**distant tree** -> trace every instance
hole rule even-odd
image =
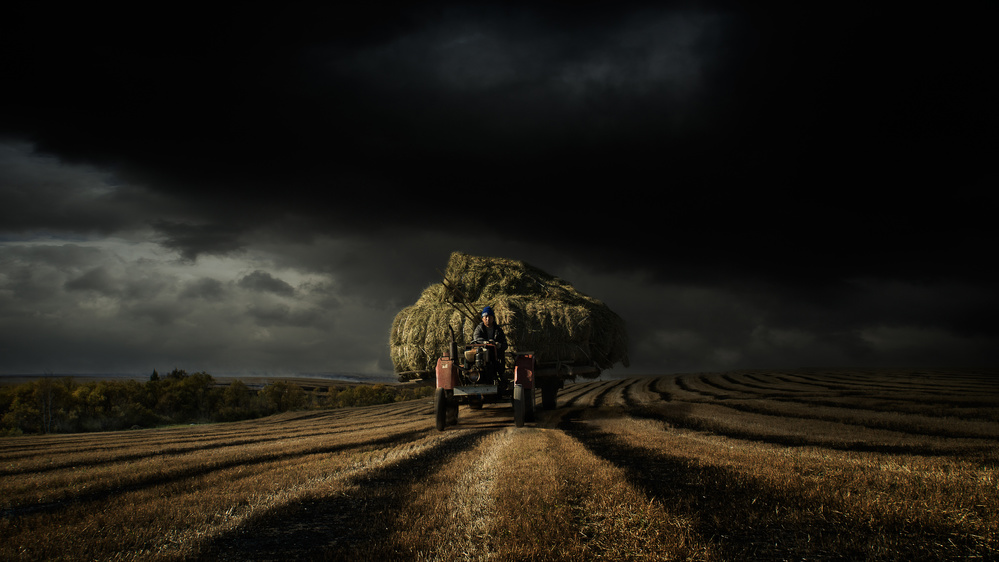
[[[34,384],[29,382],[15,386],[12,390],[7,410],[3,416],[2,423],[7,433],[36,433],[41,431],[41,413],[34,400]]]
[[[217,419],[221,421],[234,421],[263,415],[264,412],[256,393],[240,380],[235,380],[228,385],[222,393]]]
[[[352,407],[390,403],[395,401],[395,397],[393,392],[389,388],[382,384],[376,384],[374,385],[357,385],[343,389],[336,393],[336,397],[331,397],[331,406],[336,407]]]
[[[71,378],[46,377],[18,385],[0,385],[0,435],[125,429],[136,426],[151,427],[159,424],[198,421],[233,421],[293,410],[366,406],[429,396],[433,388],[401,389],[384,385],[331,386],[322,391],[307,391],[292,382],[279,380],[267,385],[258,393],[239,380],[225,386],[218,385],[210,374],[202,372],[190,374],[180,369],[174,369],[163,378],[156,370],[144,384],[134,380],[93,381],[79,384]]]
[[[206,420],[211,419],[221,397],[221,390],[216,388],[214,379],[210,374],[201,372],[188,375],[185,371],[175,369],[165,377],[155,408],[155,412],[179,422]]]
[[[239,380],[235,380],[230,383],[223,392],[222,406],[244,409],[250,407],[254,393],[246,384]]]
[[[261,396],[268,409],[274,412],[281,412],[299,409],[304,405],[306,396],[304,390],[296,384],[287,381],[279,380],[264,387],[261,392]]]
[[[0,421],[10,411],[16,395],[14,389],[17,387],[10,385],[0,385]],[[5,430],[6,426],[4,426]]]
[[[69,376],[59,380],[46,376],[34,382],[34,389],[33,396],[38,409],[40,417],[39,423],[42,433],[50,433],[54,431],[64,430],[68,419],[68,413],[71,408],[72,391],[75,384]]]

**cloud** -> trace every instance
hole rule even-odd
[[[375,371],[385,344],[392,312],[383,306],[373,307],[360,299],[334,291],[335,284],[325,275],[301,269],[266,270],[270,262],[266,254],[247,252],[240,257],[206,258],[191,262],[153,243],[101,238],[66,245],[51,238],[37,241],[0,242],[0,339],[5,342],[3,373],[51,371],[58,372],[141,372],[176,367],[223,372]],[[362,321],[335,322],[343,314],[358,316]]]
[[[116,295],[120,292],[120,288],[116,286],[115,279],[110,275],[105,267],[97,267],[76,278],[72,279],[65,284],[66,290],[77,291],[94,291],[106,295]]]
[[[867,279],[830,281],[820,291],[738,277],[664,279],[658,270],[606,268],[599,263],[585,264],[551,247],[523,245],[498,237],[390,236],[337,239],[319,235],[306,240],[251,239],[242,253],[186,260],[156,243],[104,238],[63,243],[54,238],[0,243],[0,336],[11,343],[4,372],[51,370],[139,371],[177,366],[216,371],[390,371],[387,343],[391,320],[402,307],[415,302],[423,288],[437,281],[452,249],[524,259],[573,283],[578,289],[603,301],[626,320],[630,338],[631,369],[614,369],[614,373],[671,372],[741,368],[899,364],[912,357],[955,365],[991,357],[989,344],[996,338],[983,317],[994,303],[984,286],[966,283]]]
[[[0,230],[7,232],[36,231],[110,234],[127,230],[141,229],[154,216],[168,216],[179,209],[167,199],[148,190],[119,182],[111,171],[88,164],[67,163],[56,157],[38,152],[33,144],[21,141],[0,141]]]
[[[209,277],[203,277],[196,280],[185,283],[179,293],[180,298],[201,299],[213,302],[218,302],[225,298],[226,289],[223,283],[216,279]]]
[[[294,294],[295,290],[292,286],[280,279],[276,278],[264,271],[256,270],[240,279],[237,284],[243,288],[255,291],[272,293],[283,296],[290,296]]]
[[[994,128],[993,97],[981,81],[991,19],[910,9],[902,26],[891,10],[839,13],[804,8],[779,12],[706,4],[683,9],[617,1],[597,6],[440,4],[399,9],[324,7],[206,12],[189,22],[178,16],[169,28],[185,42],[113,25],[87,11],[14,14],[6,42],[21,49],[8,65],[0,112],[0,337],[8,370],[172,368],[388,370],[387,333],[393,315],[438,278],[452,250],[522,259],[562,276],[624,316],[631,334],[633,371],[901,361],[910,356],[938,360],[990,357],[986,343],[995,341],[996,279],[981,266],[997,245],[990,145],[979,140]]]
[[[995,338],[981,335],[966,336],[935,327],[873,325],[860,330],[859,337],[870,347],[871,355],[883,364],[943,366],[964,365],[980,367],[993,365],[999,358],[999,354],[995,347]]]
[[[990,364],[999,359],[999,354],[987,347],[996,341],[994,328],[986,323],[995,302],[984,285],[967,285],[949,280],[919,282],[877,279],[838,280],[819,289],[776,283],[761,283],[738,277],[672,282],[661,281],[646,271],[636,270],[629,276],[569,263],[553,271],[586,293],[598,297],[626,320],[629,334],[632,368],[624,372],[724,370],[738,368],[774,368],[914,365],[959,366],[971,363]]]
[[[227,222],[214,222],[198,224],[180,221],[155,220],[153,226],[160,237],[161,242],[165,247],[178,250],[185,259],[194,260],[203,254],[224,255],[235,252],[243,248],[244,244],[240,238],[247,226],[240,224],[234,224]]]
[[[377,101],[381,115],[374,114],[358,140],[394,151],[398,148],[418,151],[428,157],[441,157],[449,153],[489,161],[495,151],[502,150],[505,158],[525,158],[550,151],[553,142],[606,150],[633,134],[663,138],[663,123],[677,127],[698,110],[702,82],[723,53],[719,40],[732,22],[718,13],[649,9],[637,14],[608,13],[600,22],[559,17],[539,10],[513,8],[508,10],[450,9],[414,28],[359,49],[344,50],[339,44],[315,48],[309,60],[321,85],[325,81],[347,87],[349,103],[366,112],[368,105]]]

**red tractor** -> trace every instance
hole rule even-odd
[[[513,372],[506,370],[504,353],[498,351],[495,342],[475,343],[467,345],[460,356],[452,333],[452,339],[448,352],[437,360],[436,371],[437,388],[435,393],[434,410],[437,429],[443,431],[446,427],[457,423],[459,404],[466,404],[475,409],[481,408],[484,403],[492,403],[512,400],[515,426],[521,427],[527,422],[534,421],[535,393],[535,360],[533,352],[513,353]]]

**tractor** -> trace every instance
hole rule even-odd
[[[505,353],[499,352],[496,343],[491,341],[466,345],[460,356],[452,329],[452,339],[448,351],[438,359],[436,367],[437,387],[434,398],[434,412],[437,429],[443,431],[446,427],[457,423],[459,404],[465,404],[474,409],[480,409],[484,403],[494,403],[508,400],[512,402],[515,426],[521,427],[527,422],[534,422],[535,396],[535,361],[533,352],[512,352],[513,364],[512,372],[508,372],[505,366]]]
[[[457,425],[459,405],[464,404],[473,409],[481,409],[484,404],[511,400],[515,427],[520,427],[535,420],[535,388],[541,389],[542,407],[547,410],[556,409],[558,389],[563,388],[565,380],[575,380],[575,376],[594,377],[600,374],[600,369],[594,365],[559,361],[543,363],[537,361],[536,354],[532,351],[499,353],[495,341],[466,344],[460,354],[452,328],[451,341],[447,350],[436,362],[436,389],[434,397],[434,415],[437,429],[443,431],[448,425]],[[512,370],[507,370],[504,354],[512,358]]]

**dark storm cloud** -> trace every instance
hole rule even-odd
[[[187,222],[177,222],[160,220],[153,223],[154,228],[160,236],[164,246],[179,251],[185,259],[193,260],[202,254],[225,255],[241,249],[245,244],[239,238],[249,228],[241,224],[228,224],[217,222],[202,224],[194,224]]]
[[[65,285],[66,289],[72,291],[92,291],[108,295],[113,295],[118,294],[120,290],[115,279],[110,275],[106,268],[102,266],[93,269],[76,278],[69,280]]]
[[[679,370],[775,365],[779,366],[995,360],[996,276],[983,266],[996,245],[993,155],[996,126],[989,21],[977,8],[836,9],[819,6],[744,7],[723,3],[511,3],[489,5],[456,3],[360,7],[287,5],[161,12],[154,27],[144,15],[90,6],[57,10],[27,5],[10,10],[0,34],[5,78],[0,110],[0,331],[39,361],[45,348],[26,334],[55,341],[65,356],[187,357],[213,365],[268,365],[345,363],[388,369],[385,339],[392,316],[438,278],[452,250],[525,259],[603,300],[628,321],[635,368]]]
[[[222,299],[225,294],[225,287],[223,283],[217,279],[205,277],[188,283],[181,291],[180,296],[184,298],[204,299],[210,301],[218,301]]]
[[[52,245],[17,247],[10,247],[5,254],[3,264],[6,270],[16,264],[21,264],[37,262],[49,263],[64,267],[76,268],[85,267],[94,263],[94,261],[101,253],[99,249],[71,243],[64,243],[57,245]]]
[[[168,244],[188,257],[239,250],[246,232],[282,216],[298,215],[314,230],[339,233],[408,221],[449,233],[476,225],[482,212],[453,212],[450,220],[420,221],[443,197],[478,196],[495,198],[493,215],[513,216],[509,208],[560,209],[567,226],[541,229],[508,229],[507,237],[561,245],[579,258],[596,251],[603,262],[632,261],[632,252],[616,240],[678,232],[668,259],[703,267],[714,259],[739,260],[738,268],[759,269],[773,245],[794,245],[808,269],[834,258],[839,266],[868,268],[866,238],[896,246],[914,236],[921,244],[956,222],[950,213],[977,209],[959,203],[886,198],[882,192],[924,176],[967,184],[977,167],[943,166],[929,156],[939,149],[957,155],[952,132],[975,122],[967,107],[981,98],[973,75],[977,34],[946,29],[957,18],[872,10],[859,14],[812,9],[740,10],[722,3],[685,6],[625,2],[577,5],[543,4],[476,5],[442,3],[395,9],[303,9],[207,11],[195,22],[171,21],[186,32],[112,26],[79,32],[74,21],[47,30],[28,23],[15,39],[24,60],[13,61],[14,71],[37,63],[65,79],[88,83],[77,95],[90,109],[61,105],[43,91],[59,83],[27,79],[10,94],[18,101],[9,129],[40,139],[39,149],[110,166],[122,177],[194,203],[184,210],[200,219],[167,217],[154,223]],[[65,33],[72,50],[41,41],[52,33]],[[619,235],[577,225],[612,220]],[[968,164],[985,152],[972,145],[960,158]],[[585,192],[613,193],[595,205]],[[840,219],[864,224],[843,228]],[[646,205],[651,193],[665,199]]]
[[[529,189],[540,207],[567,190],[588,190],[587,175],[618,176],[615,188],[637,193],[628,169],[645,163],[651,141],[660,141],[688,114],[712,59],[724,26],[713,13],[674,13],[660,8],[635,15],[624,4],[603,15],[573,7],[571,17],[559,9],[517,6],[482,8],[443,5],[386,14],[357,11],[206,14],[184,34],[157,35],[156,29],[100,28],[81,34],[73,22],[44,30],[26,22],[18,45],[24,58],[12,66],[27,73],[32,61],[66,80],[85,80],[88,87],[75,94],[90,110],[64,106],[43,92],[58,82],[27,81],[13,93],[20,111],[11,117],[11,130],[39,140],[39,150],[113,167],[119,177],[196,200],[200,204],[190,210],[214,218],[188,228],[168,221],[157,223],[169,243],[193,256],[204,251],[228,251],[238,246],[238,233],[253,226],[231,218],[251,213],[293,211],[316,218],[317,202],[329,192],[350,195],[323,209],[327,227],[371,225],[371,205],[388,221],[408,217],[417,207],[428,212],[427,195],[455,190],[503,195]],[[39,40],[53,33],[64,33],[72,51]],[[615,162],[622,154],[637,150],[639,158]],[[266,44],[253,41],[257,33],[269,39]],[[274,188],[284,195],[275,206]],[[289,20],[305,29],[286,27]]]
[[[23,142],[0,142],[0,222],[8,232],[13,231],[48,229],[58,230],[111,232],[128,226],[134,218],[127,213],[129,206],[122,192],[115,189],[112,175],[87,165],[65,166],[54,156],[36,154],[31,144]]]
[[[288,372],[342,370],[358,372],[377,371],[391,312],[354,303],[350,296],[329,291],[327,277],[284,267],[272,274],[260,269],[270,262],[265,255],[220,259],[183,260],[154,243],[104,239],[82,242],[86,247],[70,245],[54,239],[0,243],[0,332],[4,353],[0,372],[138,372],[175,367],[205,369],[215,372]],[[353,319],[342,330],[333,320],[340,315]]]
[[[317,328],[329,329],[332,325],[332,316],[329,311],[316,308],[304,310],[294,310],[288,306],[282,304],[252,305],[247,312],[260,326],[275,326]]]
[[[658,11],[607,18],[601,26],[558,21],[524,10],[455,10],[409,33],[359,51],[319,50],[312,57],[318,77],[328,73],[331,80],[353,84],[390,102],[382,107],[407,128],[396,129],[396,134],[423,134],[429,145],[424,150],[486,158],[489,150],[503,149],[506,156],[545,152],[544,146],[553,141],[563,143],[578,133],[588,133],[587,142],[606,146],[618,134],[633,128],[652,130],[663,112],[679,120],[691,110],[703,76],[714,61],[713,45],[725,27],[724,17],[713,14]],[[419,107],[434,109],[423,116],[410,110]],[[467,146],[468,137],[487,145]],[[383,118],[376,123],[387,128],[388,120]],[[655,98],[656,106],[640,103]]]
[[[278,295],[287,296],[291,296],[296,291],[293,287],[284,281],[274,277],[266,272],[257,270],[240,279],[238,283],[240,287],[256,291],[273,293]]]

